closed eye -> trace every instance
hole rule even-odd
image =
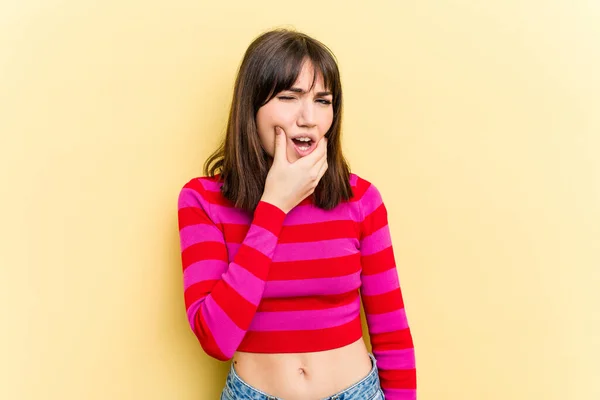
[[[324,99],[319,99],[316,101],[322,104],[327,105],[328,105],[332,104],[332,102],[328,100]],[[278,96],[278,99],[283,100],[294,100],[295,98],[296,97],[284,96]]]

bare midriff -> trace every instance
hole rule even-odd
[[[312,399],[317,400],[325,398],[350,387],[368,375],[372,368],[371,360],[364,342],[362,338],[352,343],[340,348],[325,351],[301,353],[260,353],[236,352],[233,357],[232,361],[235,371],[240,378],[251,386],[270,395],[287,400],[303,400]]]

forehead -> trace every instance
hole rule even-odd
[[[313,79],[315,79],[314,84],[313,90],[321,91],[326,88],[324,88],[323,76],[321,72],[316,69],[313,65],[311,61],[307,60],[303,65],[301,70],[293,86],[298,87],[308,91],[313,83]]]

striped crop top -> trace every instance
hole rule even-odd
[[[379,191],[374,185],[354,174],[350,174],[353,198],[342,202],[333,210],[323,210],[313,205],[311,196],[305,199],[287,214],[272,204],[261,201],[253,214],[236,207],[221,195],[219,177],[201,177],[190,180],[181,190],[178,201],[178,215],[182,262],[185,305],[189,322],[204,351],[209,355],[223,361],[231,359],[236,351],[267,353],[312,352],[343,347],[361,338],[360,302],[362,298],[373,354],[377,360],[381,385],[387,400],[416,399],[416,377],[414,347],[406,316],[395,262],[385,206]]]

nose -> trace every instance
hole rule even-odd
[[[313,127],[316,125],[315,104],[311,101],[307,99],[301,102],[301,104],[297,121],[298,126],[303,127]]]

